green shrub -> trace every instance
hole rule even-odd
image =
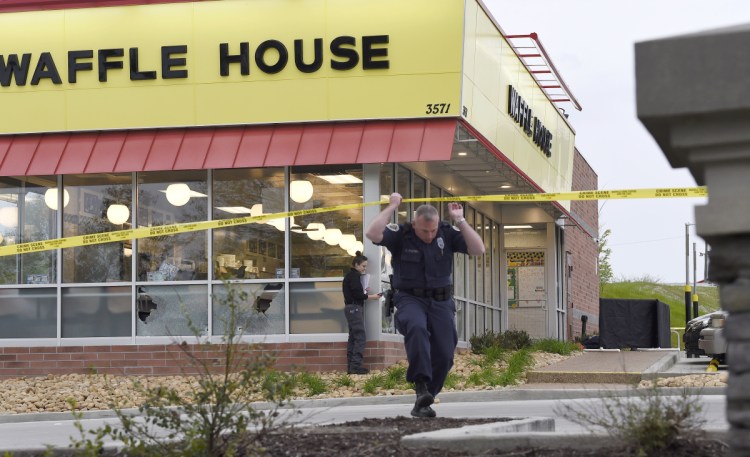
[[[560,413],[564,417],[592,431],[604,430],[613,437],[622,440],[632,451],[635,456],[656,457],[663,454],[665,450],[674,446],[679,442],[689,443],[703,436],[702,427],[705,421],[701,414],[702,408],[699,395],[690,394],[685,388],[679,396],[661,392],[657,386],[646,389],[632,389],[627,397],[613,396],[605,398],[600,402],[577,405],[565,405]]]
[[[501,347],[510,350],[518,350],[532,347],[532,339],[526,331],[522,330],[509,330],[501,334]]]
[[[470,337],[470,341],[473,353],[481,355],[486,353],[489,348],[500,348],[514,351],[532,346],[532,339],[526,331],[520,330],[509,330],[503,333],[495,333],[491,331],[487,331],[481,335],[477,335]]]
[[[475,335],[471,336],[469,341],[471,345],[472,353],[477,354],[483,354],[488,348],[492,347],[499,346],[498,341],[498,337],[499,335],[491,331],[487,331],[480,335]]]

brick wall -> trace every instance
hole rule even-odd
[[[570,340],[581,335],[581,316],[585,314],[588,318],[586,326],[586,333],[590,335],[598,332],[599,300],[599,286],[597,266],[598,255],[596,241],[579,227],[566,227],[565,234],[565,250],[573,255],[570,264],[572,268],[569,274],[568,283],[568,335]],[[598,189],[598,176],[576,148],[574,157],[572,191]],[[598,201],[571,201],[571,213],[586,224],[594,237],[598,237]]]
[[[45,376],[49,374],[93,373],[120,375],[167,375],[190,374],[190,356],[206,361],[213,366],[220,367],[223,353],[220,345],[205,346],[169,344],[165,345],[60,346],[44,347],[10,347],[0,348],[0,378],[31,376]],[[316,342],[312,343],[294,343],[258,344],[254,354],[266,354],[275,356],[275,368],[288,372],[294,367],[298,370],[327,372],[332,371],[346,371],[346,342]],[[382,369],[406,358],[402,342],[371,341],[367,343],[365,350],[365,366],[375,370]]]

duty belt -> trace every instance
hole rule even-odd
[[[449,299],[452,294],[452,287],[448,286],[449,287],[444,287],[429,289],[416,288],[410,289],[399,289],[399,291],[421,298],[431,298],[438,301],[444,301]]]

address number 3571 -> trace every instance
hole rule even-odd
[[[434,104],[427,104],[425,114],[445,114],[449,113],[451,104],[449,103],[436,103]]]

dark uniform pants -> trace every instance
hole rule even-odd
[[[349,330],[347,349],[347,359],[349,367],[363,367],[363,355],[366,342],[366,337],[363,312],[364,312],[363,305],[350,304],[352,305],[345,305],[345,313]]]
[[[455,324],[455,305],[452,298],[444,301],[437,301],[430,298],[422,298],[413,296],[403,292],[398,292],[395,296],[395,305],[397,309],[394,320],[396,328],[404,337],[405,347],[409,364],[407,372],[407,381],[414,382],[421,380],[427,383],[428,389],[433,396],[437,395],[441,390],[448,374],[453,365],[454,354],[458,339]]]

